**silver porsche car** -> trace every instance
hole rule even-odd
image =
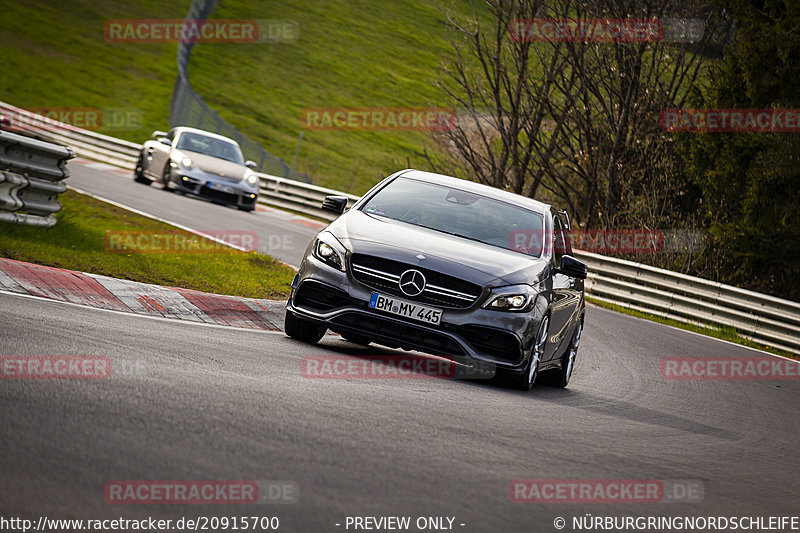
[[[226,137],[201,130],[187,127],[176,127],[167,132],[155,131],[151,139],[145,142],[134,171],[134,180],[146,184],[157,182],[166,190],[172,190],[207,198],[215,202],[231,205],[245,211],[255,210],[259,188],[259,178],[254,171],[256,164],[251,161],[245,161],[238,143]]]
[[[528,391],[540,375],[559,387],[567,386],[573,371],[584,323],[584,283],[588,268],[571,255],[568,217],[551,206],[501,190],[460,179],[414,170],[405,170],[386,178],[347,210],[347,197],[328,196],[322,206],[341,215],[315,237],[308,247],[288,299],[285,330],[290,337],[310,343],[317,343],[328,329],[341,334],[344,339],[364,345],[371,343],[435,354],[493,373],[500,382]]]

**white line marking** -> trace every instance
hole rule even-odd
[[[247,249],[230,243],[213,236],[175,222],[170,221],[149,213],[137,209],[89,192],[67,184],[67,188],[73,191],[110,204],[120,208],[125,209],[136,214],[147,217],[160,222],[171,225],[194,234],[211,240],[240,251],[247,252],[252,251]],[[273,257],[274,260],[296,271],[300,268]]]

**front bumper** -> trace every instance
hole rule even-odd
[[[294,282],[287,309],[298,317],[323,323],[329,330],[342,334],[355,334],[367,337],[374,342],[385,346],[419,351],[447,358],[482,369],[518,371],[525,368],[540,317],[525,313],[509,313],[482,309],[483,295],[472,307],[465,309],[444,308],[440,325],[431,325],[368,308],[368,303],[374,290],[353,279],[350,273],[337,270],[308,255],[303,262]]]
[[[172,183],[179,191],[246,209],[255,207],[257,200],[258,192],[257,188],[251,188],[238,181],[230,181],[197,169],[191,170],[180,168],[171,169],[172,177]]]

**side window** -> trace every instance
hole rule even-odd
[[[167,137],[170,141],[174,141],[176,132],[175,129],[170,129],[167,135]]]

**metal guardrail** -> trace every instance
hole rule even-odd
[[[69,148],[9,132],[0,131],[0,221],[42,227],[51,227],[56,224],[55,213],[62,209],[57,196],[66,190],[66,185],[61,181],[69,176],[66,162],[74,156],[74,152]]]
[[[124,168],[134,170],[142,145],[123,140],[86,130],[33,113],[0,101],[0,112],[6,119],[7,124],[5,128],[27,136],[46,141],[69,146],[78,156],[106,162]]]
[[[631,309],[689,323],[733,328],[742,335],[763,344],[800,354],[800,303],[785,300],[738,288],[637,263],[591,253],[575,251],[576,256],[587,263],[589,271],[586,287],[587,293],[596,299]],[[34,128],[27,134],[68,145],[80,156],[103,161],[133,170],[141,145],[136,144],[51,121],[51,126],[46,128]],[[322,199],[328,195],[347,196],[349,207],[360,197],[290,179],[260,173],[260,188],[259,203],[293,211],[330,221],[336,216],[321,209]],[[28,116],[33,114],[0,102],[0,112]]]
[[[587,263],[589,274],[586,284],[586,291],[596,299],[631,309],[688,323],[732,328],[745,337],[762,344],[800,354],[800,303],[774,297],[728,285],[669,271],[647,265],[586,252],[574,251],[577,257]]]
[[[142,145],[75,127],[25,110],[0,101],[0,113],[6,116],[12,130],[28,136],[69,146],[78,156],[105,162],[133,171],[136,161],[142,149]],[[327,220],[333,220],[330,212],[321,210],[320,205],[325,195],[334,194],[347,196],[351,200],[350,205],[357,200],[357,196],[333,191],[299,181],[258,172],[261,181],[259,203],[275,207],[286,209]]]
[[[260,183],[260,190],[258,202],[267,205],[301,213],[330,221],[334,220],[337,215],[321,209],[322,200],[327,196],[332,195],[344,196],[348,198],[348,207],[352,206],[360,197],[358,196],[329,189],[297,181],[259,173]]]

